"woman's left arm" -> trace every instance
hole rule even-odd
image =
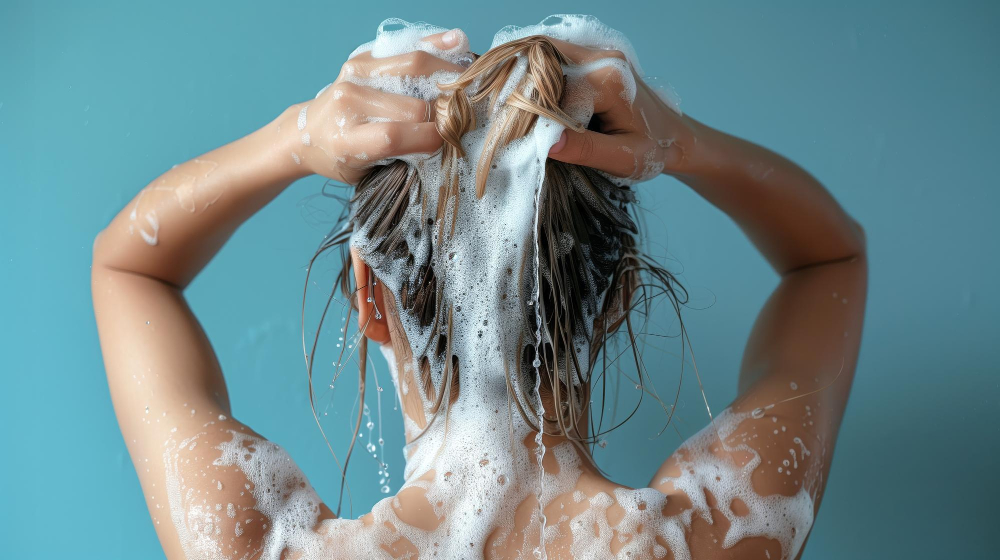
[[[144,496],[167,557],[184,557],[191,540],[172,522],[169,486],[193,471],[172,472],[180,461],[189,466],[193,460],[206,470],[217,457],[207,457],[212,447],[232,438],[227,429],[255,435],[232,418],[226,386],[217,358],[205,334],[181,293],[242,222],[261,208],[303,173],[289,156],[289,146],[279,129],[296,128],[290,109],[272,123],[247,136],[173,168],[144,188],[95,240],[92,271],[93,301],[111,396],[119,424],[143,488]],[[250,523],[242,536],[250,551],[260,546],[264,537]],[[179,444],[195,436],[204,446],[195,455]],[[228,536],[236,534],[235,524],[250,519],[241,510],[239,519],[222,516],[233,527],[227,527]],[[221,469],[211,476],[221,482],[225,476]]]

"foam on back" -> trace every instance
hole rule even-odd
[[[407,255],[383,255],[374,250],[379,240],[370,236],[375,224],[354,222],[351,244],[369,264],[385,290],[396,297],[429,266],[437,276],[442,308],[452,314],[451,334],[445,354],[436,351],[442,324],[428,324],[402,309],[397,314],[411,351],[403,355],[383,345],[400,404],[418,395],[423,410],[404,414],[407,439],[404,483],[398,495],[384,499],[360,520],[340,519],[317,522],[316,496],[278,448],[233,432],[232,441],[221,444],[218,465],[239,467],[251,482],[259,510],[267,515],[276,532],[268,537],[266,557],[278,558],[285,548],[307,558],[398,558],[410,553],[447,558],[488,556],[525,548],[538,559],[546,556],[547,547],[568,545],[576,558],[692,556],[685,538],[695,519],[712,519],[703,491],[708,489],[721,500],[742,499],[752,514],[732,519],[725,546],[754,535],[779,540],[784,558],[795,557],[812,521],[812,500],[805,488],[793,496],[757,496],[749,479],[760,460],[748,466],[702,451],[718,437],[729,438],[744,418],[725,413],[693,441],[680,475],[667,481],[690,497],[693,505],[681,514],[666,515],[667,497],[657,490],[624,488],[590,495],[580,490],[585,460],[566,442],[551,447],[511,408],[502,356],[522,356],[521,345],[544,343],[538,309],[540,265],[537,231],[540,203],[545,199],[545,159],[565,127],[541,116],[529,133],[497,152],[482,199],[475,196],[476,165],[494,114],[484,101],[474,105],[477,126],[460,140],[467,156],[458,160],[458,197],[447,202],[444,223],[455,223],[453,236],[433,220],[443,176],[440,153],[402,156],[420,178],[422,190],[413,190],[400,222],[406,233]],[[495,35],[492,47],[536,33],[594,48],[621,50],[639,77],[643,76],[635,51],[625,36],[590,16],[558,15],[528,27],[507,26]],[[456,63],[466,56],[467,45],[445,52],[420,39],[447,29],[390,18],[380,25],[376,38],[353,51],[383,58],[420,49]],[[567,66],[563,111],[585,125],[593,114],[595,93],[585,78],[586,73],[603,65],[621,69],[628,102],[635,98],[636,84],[625,62],[613,58],[583,67]],[[440,93],[435,82],[457,78],[457,73],[439,72],[429,77],[351,76],[349,80],[386,91],[433,101]],[[434,402],[420,375],[422,359],[427,361],[433,390],[447,381],[445,372],[457,360],[460,391],[424,432]],[[592,303],[585,305],[585,330],[575,334],[575,349],[582,364],[588,363],[590,326],[598,310]],[[615,185],[629,185],[660,172],[651,168],[634,180],[612,179],[597,196],[612,198]],[[538,365],[519,360],[509,364],[522,379],[530,379]],[[194,538],[190,541],[207,557],[228,557]],[[184,511],[184,487],[174,485],[176,504]],[[520,395],[541,409],[537,383],[532,394]],[[522,59],[503,95],[524,72]],[[296,488],[277,499],[271,492],[290,485]],[[612,510],[625,512],[613,524]],[[303,108],[300,129],[308,117]]]

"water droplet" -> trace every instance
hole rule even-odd
[[[759,419],[763,417],[764,416],[764,412],[763,408],[758,407],[753,410],[751,414],[754,419]]]
[[[798,388],[798,387],[797,383],[793,382],[790,383],[790,388],[793,390],[797,390]]]
[[[368,451],[373,453],[374,452],[376,448],[374,444],[370,442],[369,442],[366,447]]]
[[[390,487],[387,485],[385,485],[381,487],[381,492],[384,494],[388,494],[390,491]]]
[[[380,437],[378,441],[379,446],[380,445],[384,445],[384,439]]]
[[[146,406],[145,409],[145,413],[148,414],[149,414],[150,410],[149,406]]]

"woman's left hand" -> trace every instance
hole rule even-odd
[[[292,158],[309,173],[317,174],[355,186],[369,171],[375,161],[412,153],[433,153],[443,142],[432,119],[428,102],[421,99],[382,91],[376,88],[356,83],[355,78],[365,79],[376,76],[430,76],[437,72],[462,72],[465,68],[420,50],[377,59],[368,52],[362,52],[345,62],[336,80],[326,88],[313,100],[293,105],[285,115],[283,126],[291,131]],[[462,30],[453,30],[428,36],[424,40],[443,50],[468,48],[468,42]]]

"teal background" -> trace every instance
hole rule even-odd
[[[1000,3],[891,1],[783,2],[402,2],[32,2],[0,1],[0,429],[0,558],[161,558],[160,550],[111,407],[90,302],[89,267],[92,238],[139,189],[170,167],[247,133],[333,80],[349,51],[372,38],[380,20],[393,16],[464,28],[482,53],[501,24],[532,24],[555,12],[591,13],[631,38],[647,73],[671,82],[681,96],[683,109],[713,126],[755,140],[793,159],[816,175],[867,229],[871,264],[870,296],[861,359],[826,495],[803,558],[995,558],[1000,456],[1000,403],[997,276],[998,206],[997,151]],[[336,205],[314,198],[323,182],[314,178],[298,182],[242,228],[187,292],[226,370],[236,416],[289,450],[327,501],[336,500],[335,470],[309,414],[300,346],[299,311],[306,262],[330,224],[317,209],[336,213]],[[686,314],[708,398],[717,411],[734,397],[740,354],[755,315],[777,278],[728,219],[671,178],[662,177],[640,187],[652,250],[682,265],[697,306]],[[671,430],[654,440],[664,415],[648,398],[635,418],[611,436],[599,459],[617,481],[642,486],[680,440]],[[355,384],[345,381],[322,401],[337,448],[343,450]],[[361,454],[351,473],[355,516],[379,499],[374,464]],[[691,377],[687,377],[678,429],[687,436],[708,421]],[[400,421],[390,399],[383,399],[385,434],[397,484],[402,466]],[[650,347],[646,352],[662,393],[677,386],[678,360]],[[635,393],[623,390],[618,415],[634,402]],[[319,280],[329,281],[335,262],[323,263]],[[659,307],[657,320],[668,323],[667,307]]]

